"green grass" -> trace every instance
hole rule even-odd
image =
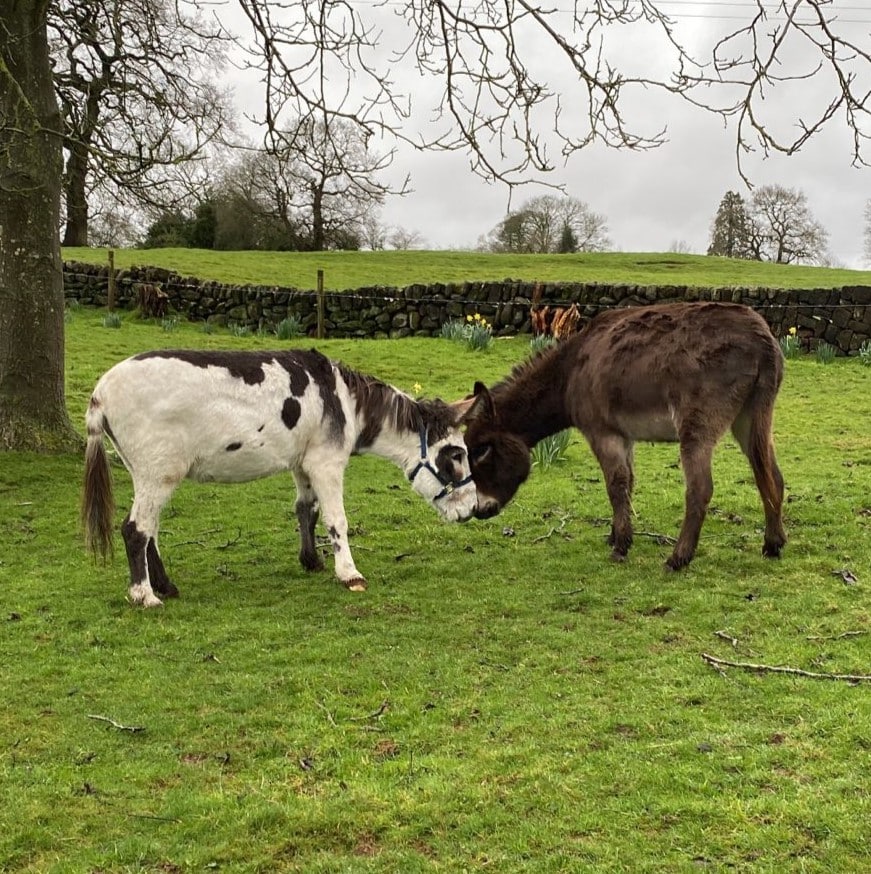
[[[411,284],[458,283],[467,281],[512,279],[529,281],[645,285],[674,285],[714,287],[830,288],[871,284],[871,271],[863,271],[773,264],[695,255],[643,253],[608,253],[557,255],[520,255],[441,251],[335,252],[222,252],[188,249],[157,249],[115,251],[115,267],[156,266],[173,270],[182,275],[234,284],[274,285],[307,289],[316,288],[318,269],[323,270],[326,289],[342,290],[376,286],[401,287]],[[64,259],[103,264],[107,263],[106,249],[67,248],[63,252]]]
[[[445,526],[411,491],[399,471],[380,459],[352,459],[345,490],[355,556],[371,587],[363,596],[346,592],[327,571],[310,575],[299,569],[289,477],[233,486],[184,484],[164,515],[161,545],[182,597],[157,611],[134,609],[124,601],[127,573],[122,544],[107,567],[90,563],[76,525],[81,458],[5,454],[0,465],[0,624],[0,870],[12,872],[459,872],[866,871],[870,855],[871,686],[711,670],[699,654],[830,672],[870,673],[871,442],[866,425],[870,369],[842,359],[823,367],[808,356],[788,361],[776,419],[779,458],[788,484],[788,545],[779,563],[761,558],[761,509],[746,463],[730,440],[716,452],[714,502],[694,564],[677,575],[661,570],[670,549],[654,535],[677,533],[684,499],[675,446],[637,447],[636,544],[623,566],[607,560],[608,507],[599,470],[576,434],[563,463],[534,473],[502,516],[461,526]],[[528,352],[527,339],[498,340],[484,357],[443,339],[323,342],[327,353],[410,390],[452,398],[466,393],[476,378],[492,383]],[[273,337],[207,335],[183,323],[172,333],[127,316],[119,330],[104,331],[98,314],[79,307],[68,322],[68,405],[78,425],[97,375],[125,354],[163,346],[253,348],[285,344]],[[119,522],[130,499],[129,477],[115,470]],[[119,731],[94,714],[144,731]],[[833,571],[853,572],[855,585]]]

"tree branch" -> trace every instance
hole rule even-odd
[[[812,672],[797,668],[722,660],[706,653],[701,653],[702,660],[719,670],[729,667],[757,673],[771,673],[791,675],[814,679],[842,681],[854,683],[871,682],[871,675],[861,675]]]

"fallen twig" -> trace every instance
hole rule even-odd
[[[534,544],[545,540],[562,531],[570,517],[570,516],[563,516],[558,527],[551,527],[548,533],[535,538],[530,542]]]
[[[112,727],[120,731],[127,731],[133,733],[142,732],[146,730],[144,726],[130,726],[119,723],[109,717],[93,714],[88,714],[87,718],[94,720],[106,722]]]
[[[714,632],[714,636],[718,637],[730,643],[733,648],[737,647],[738,639],[730,635],[724,630],[719,630]]]
[[[193,539],[180,542],[175,544],[175,547],[190,545],[194,545],[203,547],[206,545],[204,540],[198,539]],[[207,535],[216,533],[220,531],[220,528],[213,528],[201,532],[200,536],[204,537]]]
[[[335,728],[339,728],[328,708],[322,703],[316,700],[315,702],[317,706],[324,711],[331,726]]]
[[[220,550],[225,550],[230,548],[236,545],[241,540],[242,536],[242,530],[239,526],[237,533],[236,539],[228,539],[226,543],[222,545],[216,545],[215,549]]]
[[[805,637],[807,641],[826,641],[843,639],[856,636],[860,636],[868,634],[869,632],[865,630],[857,630],[855,631],[846,631],[835,635],[819,636],[813,635]]]
[[[640,537],[648,537],[654,539],[659,545],[673,545],[677,542],[677,538],[664,534],[655,532],[637,531],[633,535]]]
[[[814,679],[833,680],[856,683],[861,682],[871,682],[871,675],[860,675],[812,672],[797,668],[723,660],[706,653],[701,653],[702,660],[720,670],[726,667],[737,668],[758,673],[774,673],[791,675]]]
[[[366,721],[380,718],[389,708],[389,700],[384,700],[376,711],[365,716],[357,717],[349,717],[349,721]]]
[[[140,813],[128,813],[127,816],[136,819],[144,819],[172,823],[181,823],[183,820],[176,818]]]

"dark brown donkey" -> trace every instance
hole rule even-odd
[[[751,464],[765,513],[763,556],[778,557],[787,538],[782,523],[783,479],[776,460],[772,437],[773,408],[783,373],[782,352],[763,318],[745,306],[722,303],[677,303],[617,309],[600,314],[581,331],[516,368],[509,377],[490,389],[477,382],[466,416],[465,440],[478,493],[477,517],[486,518],[498,513],[530,474],[530,448],[544,438],[572,425],[583,433],[602,468],[614,516],[609,540],[614,560],[624,560],[632,543],[631,500],[633,485],[633,446],[636,441],[678,442],[686,484],[685,520],[667,567],[676,570],[692,561],[713,489],[711,466],[713,449],[729,427]]]

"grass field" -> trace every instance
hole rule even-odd
[[[695,561],[685,573],[665,574],[662,535],[675,535],[682,515],[682,485],[675,446],[637,447],[636,544],[623,566],[607,560],[608,506],[599,470],[577,435],[564,461],[534,474],[501,517],[447,526],[410,490],[400,471],[379,459],[353,459],[345,497],[357,563],[371,585],[362,596],[345,591],[327,570],[309,576],[297,565],[292,483],[280,477],[246,485],[182,485],[164,516],[161,547],[182,597],[157,610],[134,609],[124,601],[127,569],[119,536],[115,559],[95,567],[83,551],[77,519],[81,458],[6,454],[0,461],[1,592],[0,677],[6,705],[0,712],[0,871],[105,874],[188,872],[842,872],[867,870],[871,851],[871,684],[709,667],[700,654],[822,673],[871,674],[868,585],[871,581],[871,441],[867,425],[871,370],[850,359],[823,365],[808,358],[788,361],[776,416],[777,449],[788,487],[787,526],[791,539],[780,562],[761,558],[761,507],[746,464],[730,440],[715,455],[715,497]],[[491,383],[527,352],[519,338],[497,341],[487,353],[474,353],[446,340],[326,341],[324,352],[412,391],[453,398],[466,393],[476,377]],[[101,327],[101,314],[78,309],[67,324],[68,398],[77,425],[98,374],[126,354],[160,346],[267,347],[276,339],[205,334],[183,324],[170,334],[128,316],[117,331]],[[120,467],[115,472],[119,523],[130,501],[130,480]]]
[[[406,285],[506,279],[549,282],[595,282],[604,284],[673,285],[712,287],[826,288],[871,284],[871,272],[816,267],[781,265],[694,255],[643,253],[604,253],[561,255],[496,255],[473,252],[429,251],[339,252],[222,252],[186,249],[116,250],[115,263],[118,268],[148,265],[171,269],[182,275],[234,284],[256,284],[315,289],[318,269],[323,270],[325,287],[331,291],[377,286],[402,287]],[[107,263],[106,249],[64,249],[64,259],[103,264]]]

